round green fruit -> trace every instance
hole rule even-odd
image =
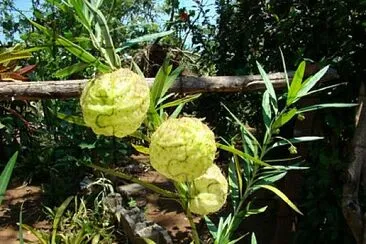
[[[120,69],[109,73],[103,74],[89,81],[82,93],[80,102],[84,119],[87,126],[91,127],[94,133],[109,136],[123,137],[133,133],[140,127],[146,116],[150,101],[149,88],[145,79],[128,69]]]
[[[206,215],[217,211],[225,204],[227,195],[228,188],[228,184],[226,179],[222,173],[217,165],[213,164],[203,175],[196,179],[191,183],[190,194],[191,198],[189,204],[190,210],[194,213],[202,215]]]
[[[203,174],[213,163],[215,156],[216,146],[214,133],[200,120],[196,118],[183,117],[178,119],[169,119],[163,122],[152,135],[149,149],[151,165],[160,173],[166,177],[174,180],[180,182],[192,181]]]

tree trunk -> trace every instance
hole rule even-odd
[[[346,173],[346,181],[343,187],[343,194],[342,205],[343,213],[357,243],[358,244],[366,244],[366,215],[361,208],[360,201],[360,195],[359,197],[360,190],[366,192],[366,116],[366,104],[365,87],[363,84],[360,89],[359,102],[360,107],[356,119],[356,129],[353,140],[353,149],[351,161]]]

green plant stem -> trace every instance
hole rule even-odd
[[[192,238],[195,244],[199,244],[201,243],[200,240],[196,226],[194,222],[194,220],[191,212],[188,206],[187,206],[185,210],[186,212],[187,217],[190,223],[191,228]]]
[[[103,168],[103,167],[93,164],[91,164],[86,166],[93,168],[109,175],[112,175],[122,179],[128,180],[135,183],[139,184],[147,188],[168,198],[174,198],[176,199],[180,197],[179,194],[169,191],[165,190],[150,183],[146,182],[143,181],[128,174],[122,172],[118,172],[112,169]]]

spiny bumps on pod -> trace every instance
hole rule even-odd
[[[87,126],[91,127],[94,133],[109,136],[123,137],[133,133],[140,127],[146,116],[150,101],[149,88],[147,83],[144,78],[140,76],[128,69],[120,69],[109,73],[103,74],[88,82],[82,93],[80,101],[84,119]]]
[[[206,173],[196,179],[191,183],[190,194],[191,199],[189,200],[190,210],[194,213],[202,215],[206,215],[217,211],[225,204],[227,195],[228,188],[228,184],[224,176],[217,165],[213,164],[206,172]]]
[[[184,117],[177,119],[169,119],[163,122],[153,134],[151,138],[151,143],[149,148],[151,165],[160,173],[166,177],[174,180],[180,182],[192,181],[203,174],[213,163],[215,157],[216,147],[214,134],[200,119]]]

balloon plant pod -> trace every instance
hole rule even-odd
[[[132,71],[131,70],[122,68],[112,72],[103,74],[89,81],[82,93],[80,102],[83,114],[84,120],[87,126],[91,127],[94,133],[109,136],[124,137],[136,131],[141,125],[146,116],[150,101],[149,88],[145,79]]]
[[[204,174],[193,181],[189,189],[190,194],[189,207],[192,212],[197,214],[204,215],[218,211],[225,203],[226,201],[228,189],[228,184],[225,176],[221,173],[220,169],[216,164],[212,164],[210,168]]]
[[[166,177],[174,180],[180,182],[192,181],[203,174],[213,163],[215,156],[216,146],[214,133],[200,119],[194,118],[184,117],[183,118],[175,119],[171,118],[163,122],[152,135],[149,150],[151,164],[153,168]]]

